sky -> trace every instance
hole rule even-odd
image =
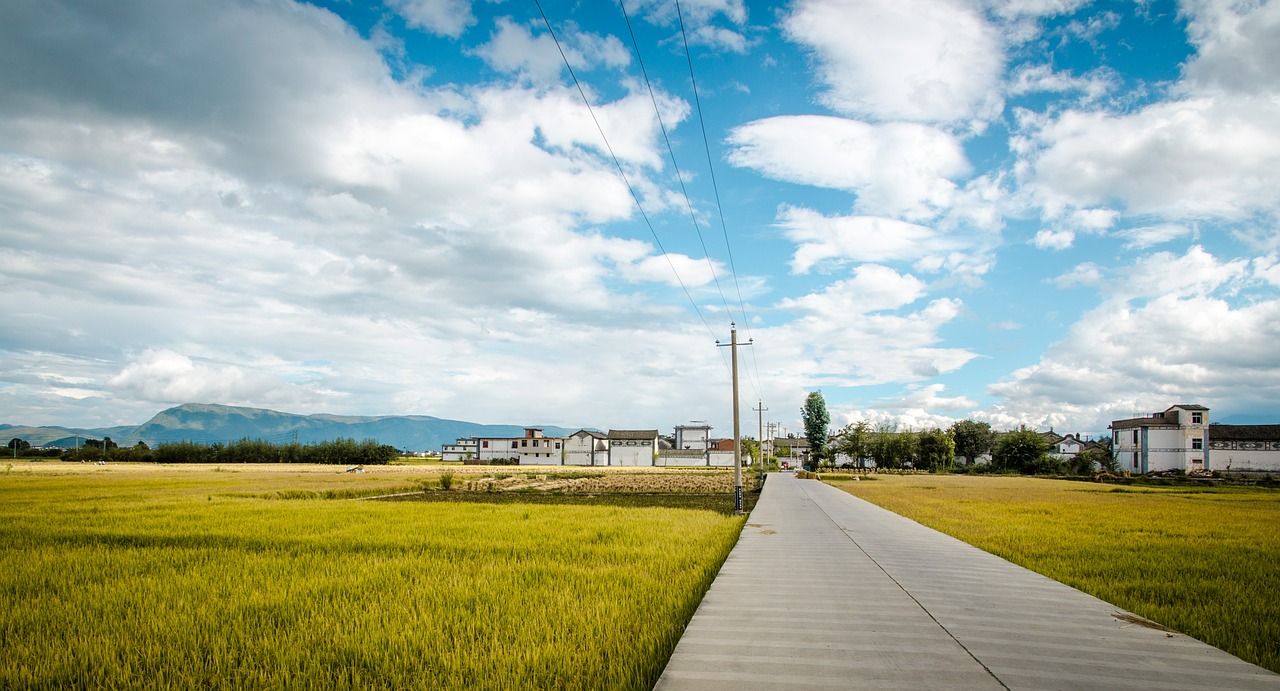
[[[629,0],[610,2],[450,0],[321,1],[50,0],[0,4],[0,423],[90,426],[139,424],[170,405],[195,402],[350,415],[418,414],[487,423],[666,429],[698,419],[732,435],[731,329],[737,329],[743,435],[757,436],[758,414],[797,435],[807,392],[822,391],[834,429],[859,420],[922,429],[967,419],[1102,436],[1110,422],[1189,402],[1210,407],[1212,420],[1280,421],[1280,0],[790,0]]]

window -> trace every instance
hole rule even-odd
[[[1203,412],[1192,412],[1192,424],[1203,424]]]
[[[1134,430],[1133,433],[1133,444],[1137,444],[1139,440],[1139,434],[1138,430]]]
[[[482,442],[482,448],[489,448],[489,442],[486,440]]]
[[[513,440],[511,443],[511,448],[516,449],[514,448],[518,448],[518,446],[517,442]]]
[[[527,447],[528,445],[528,441],[526,440],[522,440],[521,443],[521,447]]]
[[[560,448],[561,450],[561,442],[556,442],[555,445],[555,449],[559,450]]]
[[[1192,450],[1199,450],[1203,449],[1203,438],[1197,437],[1193,437],[1191,441],[1192,441]]]

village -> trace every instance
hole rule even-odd
[[[1039,432],[1050,456],[1068,464],[1085,452],[1105,453],[1116,471],[1134,475],[1175,472],[1191,474],[1223,473],[1280,473],[1280,424],[1264,425],[1212,424],[1207,407],[1195,404],[1179,404],[1147,416],[1111,421],[1111,436],[1093,440],[1078,433]],[[547,437],[540,428],[526,428],[522,437],[466,437],[442,446],[442,461],[482,464],[594,466],[734,467],[734,439],[712,438],[710,426],[696,421],[687,425],[677,425],[668,437],[653,429],[611,429],[606,432],[582,429],[566,437]],[[809,441],[803,437],[765,438],[762,450],[766,458],[777,458],[782,468],[809,466]],[[876,468],[874,459],[855,456],[840,451],[843,431],[831,435],[828,464],[833,467]],[[958,465],[978,465],[991,462],[990,447],[981,452],[954,458]],[[744,440],[741,456],[743,465],[754,463],[755,440]]]

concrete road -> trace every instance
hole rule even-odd
[[[772,473],[741,537],[681,639],[656,688],[660,690],[830,688],[871,689],[1280,689],[1280,676],[1183,635],[1160,630],[1128,612],[821,483]]]

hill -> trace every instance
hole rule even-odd
[[[345,416],[326,414],[304,415],[254,408],[208,404],[184,404],[161,412],[141,425],[104,428],[26,427],[15,425],[0,425],[0,434],[21,438],[36,446],[49,445],[73,447],[78,439],[110,437],[121,446],[131,446],[142,440],[153,447],[159,444],[186,441],[201,443],[226,442],[248,438],[280,443],[298,442],[303,444],[342,438],[369,439],[410,451],[436,450],[459,437],[480,436],[522,436],[525,425],[489,425],[425,416]],[[566,436],[574,430],[553,426],[540,426],[548,436]]]

